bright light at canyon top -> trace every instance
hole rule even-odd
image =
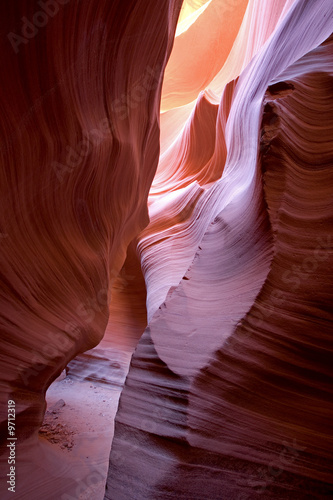
[[[188,29],[198,18],[206,9],[213,0],[185,0],[182,6],[181,12],[179,18],[176,33],[175,37],[177,37],[184,32],[188,30]]]

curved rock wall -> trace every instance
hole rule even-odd
[[[67,465],[36,437],[45,413],[45,391],[65,367],[72,377],[109,381],[106,371],[114,366],[113,383],[121,387],[131,350],[135,349],[116,417],[105,499],[149,499],[220,500],[328,498],[332,493],[332,347],[330,336],[332,321],[332,255],[333,17],[332,0],[97,0],[23,0],[0,5],[2,76],[0,135],[0,262],[1,380],[0,423],[2,452],[7,442],[7,400],[15,400],[18,465],[17,499],[66,500],[89,495],[81,471],[91,471],[89,460]],[[7,448],[1,457],[2,478],[8,473]],[[98,483],[106,479],[99,470]]]
[[[146,0],[82,2],[78,0],[45,2],[24,1],[1,4],[1,54],[4,71],[2,76],[0,200],[1,260],[1,326],[2,336],[0,365],[2,394],[1,403],[1,440],[7,437],[7,399],[16,401],[16,437],[21,441],[37,433],[45,412],[45,390],[75,355],[96,345],[102,338],[108,321],[110,292],[113,280],[123,265],[128,244],[148,223],[147,196],[157,165],[159,154],[159,108],[163,73],[172,45],[181,4],[179,0],[158,2]]]
[[[150,197],[150,224],[143,232],[139,244],[147,288],[148,326],[137,347],[120,401],[110,459],[106,499],[254,499],[259,498],[286,499],[327,498],[332,492],[332,345],[330,341],[332,269],[332,94],[333,72],[332,43],[333,11],[329,1],[310,2],[298,1],[275,7],[272,2],[268,24],[275,18],[273,33],[240,76],[224,89],[218,109],[207,93],[200,97],[181,134],[162,156]],[[207,150],[195,156],[199,164],[191,159],[192,141],[203,144],[202,130],[207,135]]]

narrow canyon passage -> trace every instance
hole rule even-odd
[[[189,500],[326,499],[333,495],[332,383],[333,169],[333,4],[329,0],[144,0],[21,0],[0,5],[2,75],[0,199],[1,445],[1,498],[24,500]]]

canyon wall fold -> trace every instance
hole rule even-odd
[[[333,12],[330,1],[269,3],[263,32],[272,31],[261,43],[240,75],[235,74],[219,96],[208,91],[201,94],[176,140],[172,140],[162,155],[149,197],[150,223],[139,239],[139,248],[147,289],[148,326],[134,353],[117,413],[105,499],[255,499],[260,498],[287,499],[328,498],[332,491],[332,319],[332,228],[333,46],[332,42]],[[260,2],[250,2],[244,19],[259,6]],[[246,36],[260,39],[257,28]]]
[[[102,339],[108,321],[111,286],[123,265],[128,245],[148,223],[147,197],[159,158],[159,110],[163,72],[172,47],[181,0],[146,0],[82,2],[78,0],[46,2],[23,1],[1,4],[1,49],[2,67],[0,200],[1,318],[1,442],[5,446],[7,433],[7,400],[16,402],[16,434],[21,460],[25,460],[23,441],[32,437],[34,443],[45,411],[45,391],[72,358],[97,344]],[[31,464],[31,485],[36,480],[34,498],[44,493],[38,486],[38,473]],[[32,497],[18,483],[17,495]]]
[[[90,498],[107,500],[188,500],[325,499],[333,495],[332,281],[333,275],[332,211],[333,159],[333,0],[199,0],[23,0],[0,4],[2,91],[0,122],[0,388],[1,478],[8,474],[8,435],[16,442],[17,476],[15,496],[20,500],[68,500]],[[121,390],[111,450],[114,409],[111,418],[99,413],[103,437],[83,439],[76,461],[58,453],[39,434],[46,410],[45,392],[60,375],[87,388],[97,389],[90,382]],[[9,434],[7,404],[16,406],[15,429]],[[97,475],[99,492],[95,498],[85,480]],[[89,439],[92,448],[101,447],[96,464],[89,455]],[[5,500],[14,496],[8,488],[0,496]]]

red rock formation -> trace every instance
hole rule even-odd
[[[161,104],[162,110],[166,110],[189,103],[197,98],[198,93],[207,87],[222,67],[228,56],[239,29],[249,0],[214,0],[202,3],[200,16],[190,26],[176,37],[174,47],[166,71]],[[179,28],[185,29],[185,20],[179,22]],[[192,21],[193,14],[187,17]],[[184,11],[187,5],[185,1]]]
[[[270,5],[277,25],[271,37],[241,75],[224,93],[219,106],[216,131],[225,142],[216,139],[215,151],[211,154],[211,118],[203,112],[191,116],[181,137],[163,154],[151,194],[150,223],[139,243],[147,287],[149,325],[138,344],[120,401],[110,459],[107,499],[147,498],[222,499],[286,499],[327,498],[332,492],[332,346],[330,342],[332,269],[333,263],[331,233],[332,187],[333,86],[332,42],[333,12],[329,1],[308,2],[298,0],[280,20]],[[203,129],[207,121],[208,149],[199,171],[190,158],[189,131]],[[216,183],[188,184],[212,165],[219,165],[222,176]]]
[[[1,323],[2,327],[1,364],[1,437],[3,445],[7,438],[7,399],[16,402],[16,435],[19,443],[32,436],[36,439],[45,409],[45,390],[76,354],[94,346],[102,339],[108,321],[110,288],[124,261],[128,244],[148,222],[147,196],[157,165],[159,153],[159,106],[163,73],[172,46],[181,0],[143,0],[86,2],[62,0],[39,2],[24,1],[1,4],[1,60],[2,64],[1,163],[0,175],[1,195]],[[27,494],[17,483],[17,495]],[[40,498],[50,497],[40,489]],[[4,455],[4,468],[7,474],[7,459]]]
[[[24,0],[0,5],[2,76],[0,199],[1,344],[1,477],[8,475],[8,436],[16,439],[16,498],[28,500],[92,498],[90,484],[79,479],[86,475],[92,483],[97,471],[85,454],[81,461],[67,461],[36,437],[45,412],[45,391],[65,367],[72,378],[122,385],[130,355],[136,346],[117,413],[105,498],[115,500],[177,499],[219,500],[327,498],[332,492],[332,346],[330,341],[332,269],[331,209],[333,113],[333,10],[331,0],[184,0],[160,0],[96,1],[64,0]],[[15,401],[16,423],[8,428],[7,401]],[[98,483],[105,481],[105,456],[96,475]],[[14,493],[1,483],[1,498],[11,498]],[[108,441],[93,441],[91,447],[108,447]],[[164,70],[175,39],[174,47],[162,86]]]

